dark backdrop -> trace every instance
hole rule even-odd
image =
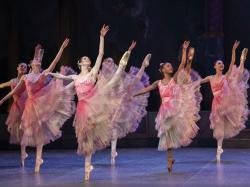
[[[0,6],[0,81],[4,82],[16,76],[16,65],[21,61],[29,62],[33,56],[34,48],[37,43],[41,43],[45,49],[45,54],[43,62],[43,68],[47,67],[57,53],[61,43],[65,37],[69,37],[72,41],[66,50],[58,67],[62,64],[71,66],[77,70],[76,62],[81,56],[88,55],[94,62],[98,52],[99,32],[100,28],[103,23],[110,25],[110,31],[107,36],[105,42],[105,56],[111,56],[117,62],[132,40],[137,40],[137,46],[132,55],[129,65],[140,66],[145,55],[149,52],[153,54],[151,63],[147,70],[152,82],[161,78],[158,68],[161,62],[170,61],[176,69],[179,63],[178,58],[179,50],[183,40],[190,40],[192,46],[196,47],[196,55],[193,67],[203,76],[214,73],[213,68],[213,62],[217,59],[223,59],[227,68],[229,64],[231,56],[231,48],[234,40],[237,39],[241,41],[241,46],[237,56],[238,63],[241,48],[250,46],[250,39],[249,35],[250,31],[249,16],[250,1],[246,0],[155,0],[51,0],[25,0],[21,1],[15,0],[1,0]],[[202,91],[204,98],[202,104],[202,111],[210,110],[212,97],[209,85],[202,86]],[[157,111],[160,103],[159,95],[157,91],[151,93],[148,109],[150,111]],[[7,113],[7,104],[0,108],[0,113]],[[4,96],[9,90],[0,90],[0,97]],[[247,60],[246,66],[249,67]]]

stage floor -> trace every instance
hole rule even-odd
[[[166,164],[166,152],[159,152],[155,149],[120,149],[115,168],[110,166],[110,155],[109,150],[98,152],[93,159],[94,170],[93,170],[90,182],[83,182],[84,166],[83,158],[76,155],[75,150],[44,151],[44,163],[41,168],[41,174],[33,174],[34,160],[34,151],[29,151],[29,157],[26,162],[26,166],[23,170],[19,166],[19,152],[0,152],[0,187],[27,186],[27,187],[36,186],[70,186],[74,187],[79,186],[103,186],[107,187],[116,186],[163,186],[167,187],[172,186],[190,186],[194,187],[199,186],[250,186],[250,149],[225,149],[222,158],[221,164],[216,164],[215,159],[215,149],[201,148],[183,148],[175,151],[174,154],[176,161],[174,167],[173,175],[168,175]]]

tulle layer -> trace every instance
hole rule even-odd
[[[132,97],[132,94],[150,84],[149,83],[149,78],[145,72],[140,80],[136,81],[136,74],[138,73],[139,69],[135,67],[131,67],[129,73],[123,72],[119,78],[116,85],[109,87],[106,86],[111,79],[115,74],[117,67],[116,65],[113,65],[106,68],[106,72],[108,68],[108,74],[105,73],[105,67],[100,77],[98,85],[99,85],[99,90],[106,90],[106,97],[108,97],[107,104],[111,110],[110,120],[114,127],[115,135],[114,139],[119,138],[125,137],[129,133],[136,131],[141,121],[146,114],[147,113],[146,108],[148,104],[148,100],[149,94],[145,94],[137,97]]]
[[[78,102],[76,112],[74,123],[78,144],[78,148],[77,153],[80,155],[85,155],[92,154],[96,151],[101,150],[109,146],[111,140],[112,134],[113,125],[110,121],[110,117],[111,113],[107,105],[105,100],[109,98],[99,97],[105,95],[100,95],[96,92],[96,88],[95,89],[94,94],[92,91],[91,96],[86,96],[86,99],[83,98]]]
[[[200,107],[200,103],[202,99],[199,89],[200,89],[199,84],[199,80],[192,82],[191,80],[187,81],[185,79],[181,79],[185,82],[179,81],[177,85],[174,82],[173,89],[174,96],[166,100],[162,99],[163,100],[156,118],[156,129],[158,132],[158,137],[160,138],[159,143],[158,150],[164,151],[168,149],[177,148],[184,146],[188,146],[192,141],[192,140],[197,134],[199,128],[196,124],[200,118],[199,113]],[[187,76],[182,74],[181,76]],[[180,73],[185,73],[184,71]]]
[[[249,113],[247,95],[249,72],[245,69],[243,73],[240,73],[240,70],[234,66],[230,77],[228,81],[228,88],[223,88],[222,93],[214,97],[212,105],[212,109],[210,117],[211,127],[214,131],[214,137],[217,138],[225,138],[225,139],[233,137],[237,135],[241,130],[245,128],[245,124],[248,118]]]
[[[61,137],[62,133],[60,129],[67,119],[71,117],[75,110],[74,97],[71,91],[62,87],[59,87],[53,79],[50,83],[32,95],[27,98],[22,118],[21,126],[23,130],[23,136],[21,144],[27,146],[31,146],[44,145],[49,143]]]
[[[24,93],[19,97],[14,99],[14,101],[12,105],[11,106],[8,117],[6,121],[6,125],[8,126],[8,131],[10,134],[10,143],[13,144],[20,144],[23,134],[23,132],[20,126],[21,122],[21,118],[23,111],[26,98],[26,94]]]

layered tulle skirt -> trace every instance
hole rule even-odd
[[[228,88],[222,91],[221,95],[214,96],[210,117],[211,127],[214,131],[214,137],[218,139],[219,138],[223,138],[227,139],[236,136],[241,130],[245,128],[245,124],[248,118],[249,113],[247,95],[249,73],[246,69],[242,74],[239,69],[234,66],[230,77],[228,81]]]
[[[180,82],[173,87],[174,91],[174,96],[169,98],[162,98],[162,103],[156,118],[156,130],[158,131],[159,143],[158,150],[163,151],[170,149],[177,148],[184,146],[188,146],[192,142],[193,138],[197,135],[199,128],[196,123],[200,119],[199,112],[200,108],[200,104],[202,97],[199,90],[200,88],[199,84],[199,80],[195,81],[189,81],[184,84]]]
[[[21,118],[23,113],[25,101],[27,97],[26,92],[25,92],[21,94],[21,96],[14,98],[14,101],[11,106],[8,117],[6,121],[6,124],[8,128],[8,132],[10,133],[10,143],[13,144],[20,144],[23,134],[23,130],[22,130],[20,125],[21,123]]]
[[[106,98],[101,92],[97,92],[97,88],[95,86],[85,97],[80,99],[77,104],[76,114],[75,115],[74,124],[78,145],[77,153],[80,155],[87,155],[92,154],[96,151],[101,150],[109,146],[111,139],[113,126],[110,120],[110,116],[111,114],[109,106],[107,105]]]
[[[29,146],[45,145],[61,137],[62,133],[61,128],[67,119],[71,117],[75,110],[74,97],[71,90],[70,90],[60,86],[59,88],[55,81],[53,79],[49,84],[45,86],[35,93],[29,95],[25,103],[23,114],[21,120],[21,127],[23,131],[23,137],[21,143],[22,145]]]
[[[133,94],[139,90],[145,88],[145,86],[149,85],[149,77],[145,72],[140,80],[136,80],[136,74],[138,73],[139,69],[135,67],[131,67],[128,73],[124,72],[120,75],[116,84],[112,86],[106,86],[111,79],[113,74],[113,77],[118,66],[114,65],[114,66],[109,67],[109,73],[101,72],[104,74],[100,78],[100,82],[103,84],[98,84],[100,89],[105,91],[108,98],[107,103],[112,112],[110,116],[110,120],[114,127],[113,132],[113,138],[115,139],[125,137],[129,133],[136,131],[141,121],[146,114],[147,113],[146,108],[148,104],[148,100],[149,94],[144,94],[137,97],[133,97]]]

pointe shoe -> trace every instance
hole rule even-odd
[[[116,152],[112,152],[111,155],[111,165],[115,165],[115,159],[118,155],[118,153]]]
[[[149,62],[151,58],[152,55],[149,53],[149,55],[148,53],[144,59],[143,64],[143,65],[145,68],[149,66]]]
[[[221,161],[221,154],[223,153],[223,149],[221,148],[217,149],[216,159],[218,163],[219,162]]]
[[[90,173],[92,172],[93,168],[94,167],[90,164],[89,164],[85,166],[85,181],[89,181],[90,177]]]
[[[40,167],[43,163],[43,160],[41,159],[37,159],[36,162],[35,169],[35,173],[39,173],[40,171]]]
[[[175,162],[176,161],[172,158],[169,158],[168,161],[168,171],[170,175],[172,173],[173,165]]]
[[[25,160],[28,156],[28,154],[26,153],[24,154],[22,154],[21,157],[21,167],[24,167],[25,165]]]

